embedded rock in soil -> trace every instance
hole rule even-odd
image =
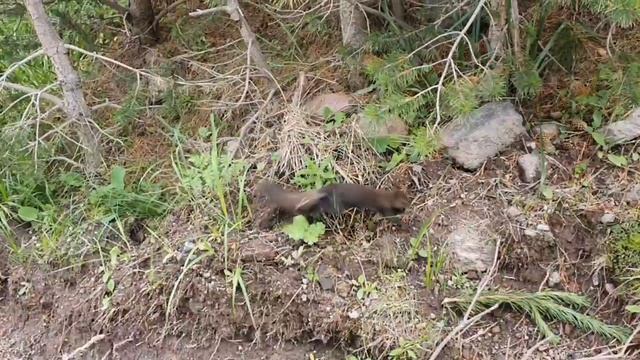
[[[607,225],[605,224],[610,224],[614,222],[616,218],[614,213],[605,213],[601,216],[600,221],[601,223]]]
[[[626,192],[623,198],[623,200],[627,203],[634,204],[639,202],[640,200],[640,184],[636,184],[632,187]]]
[[[264,262],[271,261],[275,260],[278,254],[275,247],[265,239],[261,238],[256,238],[251,240],[246,244],[242,244],[241,255],[241,261],[247,262],[248,261]]]
[[[396,267],[398,264],[398,245],[395,240],[395,237],[391,234],[385,234],[380,236],[374,241],[373,245],[376,251],[377,257],[380,264],[385,267],[390,268]]]
[[[334,113],[339,112],[348,113],[354,110],[354,109],[357,104],[354,98],[350,94],[342,93],[331,93],[327,94],[321,94],[308,101],[304,106],[305,110],[311,114],[322,117],[324,116],[326,107]]]
[[[535,135],[538,139],[542,148],[546,152],[551,153],[556,151],[554,144],[558,139],[560,134],[560,129],[558,125],[554,123],[543,123],[533,129],[534,137]]]
[[[453,265],[459,270],[463,272],[475,271],[480,272],[486,271],[492,266],[495,249],[495,244],[493,240],[493,234],[484,226],[470,222],[462,225],[448,236],[447,241],[450,250],[452,254]]]
[[[324,264],[321,264],[318,269],[317,272],[319,282],[323,290],[325,291],[334,289],[335,283],[335,279],[337,272],[332,268]]]
[[[408,128],[405,122],[400,118],[396,116],[393,116],[382,121],[375,119],[371,119],[362,113],[357,115],[358,121],[358,125],[366,138],[381,138],[393,136],[406,136],[408,133]]]
[[[506,148],[525,132],[522,115],[518,113],[510,102],[497,102],[486,104],[465,117],[457,119],[445,127],[441,134],[441,142],[447,149],[448,154],[460,165],[468,170],[474,170],[478,168],[487,160]]]
[[[548,122],[550,123],[544,123],[537,126],[533,129],[534,136],[545,138],[553,142],[559,137],[560,133],[560,129],[558,125],[554,123]]]
[[[611,123],[603,127],[603,132],[606,142],[610,144],[617,144],[632,140],[640,136],[640,108],[637,108],[632,112],[623,120]]]
[[[522,181],[527,183],[531,183],[537,181],[541,176],[541,171],[542,159],[540,154],[536,153],[531,153],[529,154],[525,154],[519,157],[518,162],[518,170],[519,176]]]

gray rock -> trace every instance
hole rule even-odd
[[[616,218],[614,213],[604,213],[600,219],[600,222],[603,224],[610,224],[614,222]]]
[[[531,183],[536,181],[541,178],[542,156],[538,153],[531,153],[529,154],[525,154],[519,157],[518,162],[518,170],[519,176],[522,181],[527,183]]]
[[[352,95],[344,93],[330,93],[328,94],[321,94],[308,101],[304,106],[305,110],[311,114],[318,116],[324,116],[325,108],[329,109],[333,112],[339,112],[348,113],[353,111],[357,104]]]
[[[336,272],[331,268],[325,264],[321,264],[318,269],[317,273],[319,280],[319,282],[323,290],[332,290],[335,285],[335,281],[334,277]]]
[[[495,242],[493,241],[494,235],[484,226],[474,223],[469,222],[460,226],[448,236],[447,241],[452,257],[452,262],[455,267],[462,272],[476,271],[481,272],[485,271],[491,267],[495,251]]]
[[[392,136],[404,136],[408,135],[408,128],[405,122],[401,118],[397,117],[388,118],[383,122],[376,119],[371,119],[363,114],[358,114],[357,116],[358,126],[366,138],[382,138]]]
[[[560,127],[555,123],[550,122],[537,125],[533,130],[534,135],[538,137],[543,137],[551,141],[555,141],[559,137],[560,133]]]
[[[625,194],[622,200],[628,203],[636,203],[640,201],[640,184],[636,184],[630,188]]]
[[[522,215],[523,213],[520,209],[514,206],[512,206],[508,208],[505,213],[510,218],[516,218]]]
[[[533,238],[537,238],[539,235],[539,233],[534,229],[526,228],[523,233],[525,237],[533,239]]]
[[[603,132],[606,142],[613,145],[629,141],[634,139],[640,135],[640,108],[638,108],[633,111],[623,120],[611,123],[603,127]]]
[[[441,134],[441,142],[447,149],[448,154],[460,165],[469,170],[474,170],[480,167],[485,161],[494,156],[514,142],[519,136],[525,133],[522,115],[518,113],[510,102],[496,102],[487,104],[479,108],[466,117],[457,119],[445,127]]]
[[[548,285],[551,287],[555,287],[556,285],[560,284],[561,280],[561,277],[559,272],[557,271],[553,271],[549,276],[548,281]]]

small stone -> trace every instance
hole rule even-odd
[[[352,319],[358,319],[360,317],[360,313],[355,309],[348,313],[348,317]]]
[[[572,325],[568,324],[564,324],[563,329],[563,331],[564,335],[568,336],[572,335],[575,329]]]
[[[640,202],[640,184],[635,184],[631,189],[626,192],[623,198],[623,200],[627,203],[636,203]]]
[[[554,123],[544,123],[534,128],[533,132],[535,136],[547,139],[553,142],[559,137],[560,133],[560,129],[558,125]]]
[[[429,318],[432,320],[434,320],[438,317],[433,313],[432,312],[429,316]]]
[[[492,265],[495,249],[494,235],[487,226],[478,226],[478,224],[470,221],[468,224],[461,224],[458,228],[448,235],[446,244],[449,244],[449,249],[453,256],[453,265],[462,272],[468,272],[472,270],[480,272],[487,270]]]
[[[408,127],[402,118],[396,116],[385,119],[384,123],[376,119],[371,119],[362,113],[357,115],[358,122],[358,126],[366,138],[384,138],[402,136],[406,136],[408,133]]]
[[[613,295],[616,291],[616,286],[611,283],[606,283],[605,286],[605,290],[609,293],[607,294]]]
[[[499,325],[496,325],[491,328],[491,333],[495,334],[499,334],[501,331],[501,329]]]
[[[317,273],[319,280],[319,282],[323,290],[327,291],[333,289],[335,284],[334,275],[334,270],[324,264],[321,264],[318,269]]]
[[[321,94],[315,97],[306,103],[304,107],[306,111],[316,116],[322,117],[325,113],[325,109],[328,109],[333,112],[339,112],[348,113],[354,110],[357,103],[351,95],[344,93],[331,93],[327,94]]]
[[[614,214],[612,213],[604,213],[600,219],[600,222],[603,224],[610,224],[614,222],[616,218]]]
[[[538,237],[539,234],[536,230],[528,228],[526,229],[525,229],[523,233],[525,237],[530,238],[534,238]]]
[[[531,183],[536,181],[540,179],[541,175],[541,167],[542,163],[541,159],[541,155],[537,153],[531,153],[520,156],[518,160],[518,170],[519,176],[522,181],[526,183]]]
[[[598,274],[597,272],[592,275],[592,283],[594,287],[596,287],[600,285],[600,281],[599,272]]]
[[[550,287],[554,287],[559,284],[560,284],[561,280],[561,276],[559,272],[557,271],[553,271],[549,276],[548,280],[548,284]]]
[[[338,281],[336,285],[335,286],[335,291],[337,295],[343,298],[347,298],[348,297],[351,290],[351,285],[348,283],[344,281]]]
[[[539,224],[536,226],[536,230],[542,232],[550,232],[551,230],[549,226],[550,225],[544,224]]]
[[[561,119],[563,114],[563,113],[559,111],[555,111],[550,113],[550,117],[555,120]]]
[[[479,279],[479,275],[477,271],[472,270],[467,273],[466,276],[469,280],[477,280]]]
[[[520,209],[514,206],[510,206],[506,211],[506,215],[510,218],[516,218],[522,215],[523,213]]]
[[[445,126],[441,133],[441,143],[447,150],[448,155],[454,159],[458,164],[468,170],[476,170],[487,160],[501,152],[525,133],[522,114],[518,113],[513,104],[509,102],[496,102],[486,104],[477,109],[467,116],[456,119]]]
[[[625,119],[607,124],[602,128],[605,140],[608,144],[615,145],[635,139],[636,137],[640,136],[640,108],[637,108],[628,115]]]

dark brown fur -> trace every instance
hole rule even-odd
[[[277,216],[284,216],[291,217],[297,215],[303,215],[310,216],[317,215],[318,204],[326,198],[326,194],[316,191],[299,192],[299,191],[288,190],[281,186],[272,182],[266,181],[261,181],[256,187],[256,194],[260,197],[264,204],[264,213],[258,218],[258,226],[264,228],[268,226],[273,218]]]
[[[339,214],[349,209],[355,208],[361,210],[369,210],[374,211],[385,216],[391,216],[398,215],[404,212],[409,205],[409,200],[406,194],[399,190],[388,191],[375,189],[364,185],[345,183],[338,183],[325,186],[318,191],[328,196],[320,199],[320,206],[319,210],[324,213],[328,213]]]

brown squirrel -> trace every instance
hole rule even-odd
[[[397,190],[392,191],[380,190],[357,184],[341,183],[327,185],[318,190],[302,192],[287,190],[281,186],[267,181],[261,181],[256,188],[256,192],[265,199],[266,210],[258,221],[259,227],[263,228],[269,225],[272,219],[277,215],[284,215],[289,217],[297,215],[304,215],[311,218],[316,218],[328,213],[338,215],[349,209],[356,208],[362,210],[371,210],[386,216],[392,216],[402,214],[409,204],[409,199],[404,192]]]

